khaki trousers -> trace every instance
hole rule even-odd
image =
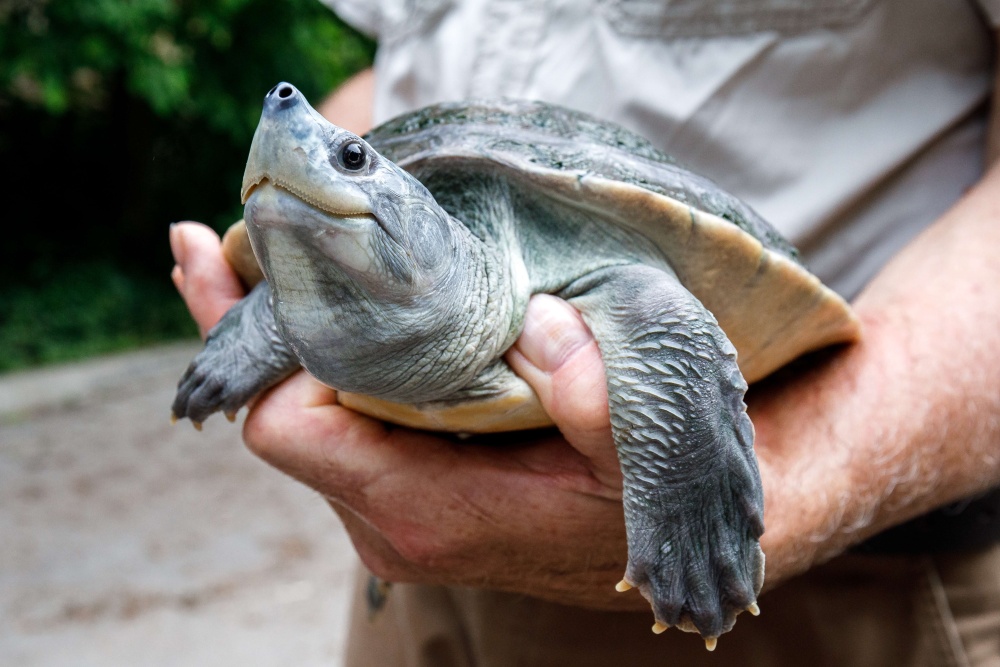
[[[716,652],[708,653],[699,637],[671,630],[659,636],[651,634],[652,614],[599,612],[543,602],[526,596],[471,589],[394,584],[383,607],[373,615],[366,600],[367,572],[359,572],[346,657],[346,667],[569,667],[727,665],[777,666],[1000,667],[1000,545],[979,551],[948,554],[890,556],[849,553],[788,582],[761,597],[759,618],[742,614],[733,631],[721,637]]]

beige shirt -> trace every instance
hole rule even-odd
[[[806,265],[845,296],[853,296],[894,253],[943,212],[981,175],[987,101],[991,90],[992,24],[1000,23],[999,0],[547,0],[324,0],[346,21],[377,39],[375,122],[431,102],[500,95],[539,99],[571,106],[620,123],[650,139],[682,162],[745,200],[802,249]]]

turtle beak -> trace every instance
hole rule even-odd
[[[261,118],[252,142],[241,189],[241,200],[244,205],[256,186],[266,180],[291,193],[311,205],[337,216],[361,215],[370,213],[369,199],[363,190],[331,165],[328,152],[328,138],[344,131],[330,123],[311,107],[301,92],[289,83],[279,83],[265,96]]]

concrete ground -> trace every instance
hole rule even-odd
[[[216,415],[199,434],[186,422],[171,427],[168,415],[174,386],[198,345],[180,344],[27,373],[0,375],[0,665],[59,667],[172,666],[338,666],[345,634],[346,600],[356,558],[339,521],[318,495],[259,461],[242,447],[239,427]]]

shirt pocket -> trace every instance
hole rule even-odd
[[[763,32],[797,33],[815,29],[848,26],[858,21],[876,0],[598,0],[600,9],[610,24],[622,34],[637,37],[710,37],[744,35]]]

